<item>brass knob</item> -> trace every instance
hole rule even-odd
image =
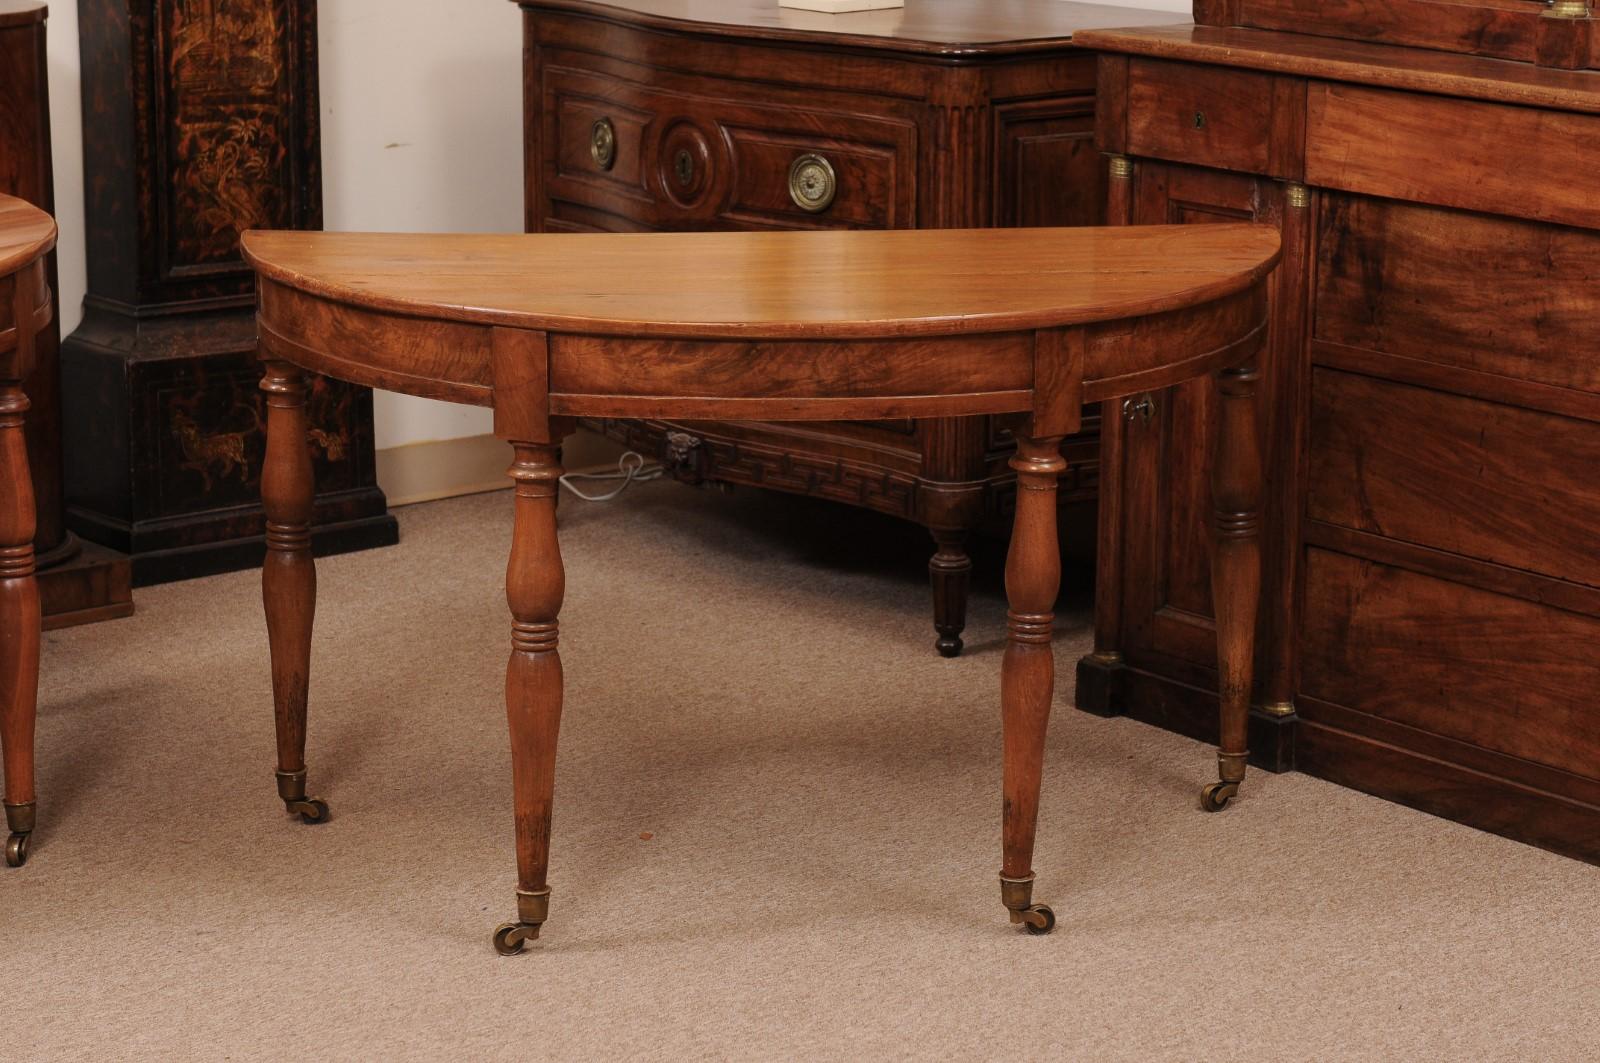
[[[1122,405],[1122,414],[1125,420],[1132,421],[1138,418],[1148,424],[1154,415],[1155,405],[1153,398],[1147,394],[1125,399]]]
[[[797,157],[790,167],[788,180],[791,199],[798,208],[810,213],[819,213],[829,209],[837,194],[837,178],[834,168],[826,158],[818,154],[808,153]]]
[[[616,155],[616,136],[614,126],[609,118],[600,118],[594,122],[591,130],[590,147],[592,159],[600,169],[609,171],[614,164]]]

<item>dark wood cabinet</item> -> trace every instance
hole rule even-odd
[[[1098,224],[1103,215],[1104,176],[1094,141],[1094,57],[1072,47],[1072,35],[1086,27],[1172,21],[1159,13],[1044,0],[992,5],[979,0],[911,0],[903,11],[834,16],[778,9],[775,0],[733,0],[708,18],[705,6],[669,0],[593,3],[576,0],[525,0],[527,226],[532,231],[970,227]],[[958,654],[965,612],[968,537],[988,520],[1008,517],[1014,498],[1012,418],[944,418],[920,421],[804,425],[604,420],[590,425],[665,462],[680,480],[765,486],[868,507],[927,525],[937,546],[930,567],[940,652]],[[1097,409],[1062,449],[1073,469],[1061,484],[1064,502],[1082,505],[1096,497]]]
[[[68,525],[84,537],[130,555],[136,584],[257,565],[265,548],[258,479],[265,450],[251,272],[239,256],[238,234],[249,228],[319,228],[322,222],[315,0],[79,0],[84,119],[88,286],[83,323],[62,347]],[[311,394],[311,422],[320,491],[314,537],[323,552],[395,542],[397,529],[375,480],[370,392],[338,383],[319,383]]]
[[[1081,42],[1101,51],[1102,145],[1111,155],[1110,211],[1134,224],[1253,217],[1280,226],[1286,254],[1272,288],[1272,334],[1263,374],[1268,504],[1263,525],[1265,580],[1251,746],[1265,766],[1301,770],[1575,856],[1600,861],[1600,361],[1596,358],[1600,213],[1589,193],[1600,143],[1600,74],[1230,25],[1090,33]],[[1100,566],[1121,578],[1099,588],[1096,653],[1080,664],[1079,707],[1130,714],[1202,737],[1215,735],[1215,683],[1201,533],[1208,496],[1194,455],[1212,427],[1204,396],[1182,390],[1151,396],[1148,412],[1107,435],[1105,524],[1116,546]],[[1442,5],[1416,0],[1396,17],[1427,8],[1501,14],[1520,27],[1539,5]],[[1234,16],[1254,25],[1293,5],[1263,1],[1234,5]],[[1356,15],[1371,5],[1319,5],[1319,32],[1331,32],[1330,8]]]
[[[125,616],[132,613],[130,565],[125,557],[83,541],[67,529],[64,515],[59,307],[35,339],[33,369],[22,388],[30,403],[26,424],[27,451],[36,510],[35,558],[44,625],[47,629]],[[47,6],[38,0],[0,0],[0,193],[15,196],[49,213],[54,213],[54,173],[50,133],[46,32]],[[45,267],[53,302],[58,300],[55,257],[52,252]]]

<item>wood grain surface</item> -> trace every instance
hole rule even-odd
[[[1006,332],[1143,316],[1199,304],[1250,288],[1271,270],[1278,256],[1278,236],[1266,227],[1218,225],[1206,227],[908,231],[882,232],[474,235],[340,234],[280,231],[246,233],[244,254],[264,278],[338,302],[403,314],[550,331],[638,336],[712,338],[876,338]]]

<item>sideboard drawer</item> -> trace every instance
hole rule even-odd
[[[864,100],[857,110],[831,95],[827,101],[781,106],[748,101],[747,87],[713,78],[669,78],[671,89],[566,66],[552,66],[545,70],[543,101],[552,145],[548,192],[556,202],[612,213],[631,222],[665,228],[895,228],[915,225],[917,128],[912,120],[871,111],[884,105]]]
[[[1326,702],[1401,726],[1368,730],[1411,747],[1440,749],[1408,729],[1466,744],[1478,763],[1486,750],[1572,774],[1561,783],[1579,792],[1594,793],[1595,764],[1600,763],[1600,713],[1595,710],[1594,692],[1600,689],[1600,618],[1313,547],[1307,551],[1301,693],[1313,701],[1300,709],[1310,719],[1322,720],[1329,712],[1315,702]],[[1462,755],[1463,749],[1444,747],[1447,755]]]
[[[1309,184],[1371,195],[1594,228],[1600,227],[1600,201],[1596,200],[1594,144],[1600,140],[1600,117],[1341,84],[1311,83],[1307,96],[1305,172]]]
[[[1127,88],[1127,149],[1130,154],[1253,173],[1268,173],[1270,168],[1269,140],[1262,132],[1271,128],[1275,79],[1269,75],[1213,67],[1135,58],[1129,65]]]
[[[1600,549],[1596,548],[1595,531],[1600,521],[1600,423],[1318,367],[1313,374],[1306,516],[1318,521],[1593,587],[1600,587]]]
[[[1566,399],[1600,410],[1600,360],[1596,339],[1600,310],[1600,234],[1590,231],[1370,197],[1325,192],[1318,223],[1314,337],[1323,343],[1377,352],[1420,363],[1578,393]]]

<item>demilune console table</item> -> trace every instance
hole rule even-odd
[[[279,792],[291,814],[320,823],[329,806],[307,795],[304,757],[315,576],[309,531],[314,495],[302,370],[416,395],[493,407],[496,433],[513,447],[514,534],[506,581],[513,636],[506,686],[513,769],[519,917],[495,931],[495,947],[509,955],[537,936],[549,912],[548,868],[556,743],[564,693],[557,627],[566,582],[557,539],[558,445],[579,417],[797,421],[1025,414],[1012,461],[1020,487],[1007,566],[1008,640],[1001,668],[1003,739],[1002,899],[1012,921],[1040,934],[1054,927],[1052,910],[1034,902],[1032,860],[1046,729],[1053,697],[1052,623],[1060,575],[1055,502],[1062,439],[1078,430],[1084,405],[1214,374],[1220,421],[1213,467],[1217,634],[1223,697],[1219,780],[1205,789],[1203,805],[1220,810],[1237,791],[1246,767],[1245,733],[1259,583],[1257,533],[1260,480],[1254,359],[1265,333],[1266,281],[1279,256],[1279,237],[1267,226],[1218,226],[1098,229],[446,236],[249,232],[242,247],[259,277],[261,351],[269,413],[263,492],[268,548],[263,580],[277,722]]]

